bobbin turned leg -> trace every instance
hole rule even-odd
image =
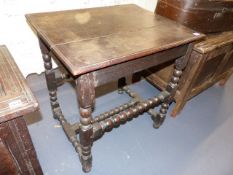
[[[173,100],[177,89],[178,88],[178,84],[180,80],[183,70],[186,66],[192,50],[194,45],[194,43],[190,43],[189,45],[186,53],[185,56],[178,58],[175,62],[175,66],[173,74],[169,83],[167,86],[166,90],[170,95],[170,97],[165,101],[161,104],[161,107],[159,112],[157,116],[152,116],[152,120],[154,121],[153,127],[157,129],[158,128],[162,125],[164,121],[170,104]]]
[[[84,74],[86,75],[82,75],[76,79],[75,83],[76,85],[77,93],[79,105],[80,117],[80,125],[81,123],[79,134],[80,141],[81,147],[80,159],[82,164],[82,167],[84,172],[88,172],[91,170],[92,164],[92,158],[91,149],[93,141],[92,134],[93,136],[93,127],[91,122],[92,118],[91,113],[92,115],[92,110],[94,106],[95,93],[93,75],[91,74]]]
[[[59,109],[59,104],[57,100],[57,87],[55,73],[53,69],[52,68],[52,64],[51,57],[49,53],[49,49],[44,45],[42,41],[39,41],[40,45],[40,47],[44,63],[45,72],[45,76],[48,90],[49,92],[51,108],[52,108],[53,116],[54,118],[58,118],[57,117],[55,114],[55,111],[58,107]]]
[[[152,117],[152,118],[154,122],[153,127],[157,129],[158,128],[162,125],[165,119],[169,106],[173,99],[178,85],[178,83],[182,74],[182,69],[178,69],[180,68],[175,64],[175,69],[172,76],[171,80],[166,89],[170,94],[170,98],[168,98],[165,102],[161,104],[161,107],[157,116]]]

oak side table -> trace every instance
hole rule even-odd
[[[26,83],[25,80],[17,66],[9,52],[6,46],[0,45],[0,175],[43,175],[41,168],[37,159],[36,153],[28,131],[26,123],[23,116],[32,112],[38,109],[38,104],[29,88]]]
[[[84,172],[88,172],[91,170],[92,162],[91,148],[94,141],[101,137],[104,133],[118,126],[127,122],[145,112],[150,113],[154,122],[154,127],[158,128],[164,120],[170,103],[173,99],[182,71],[185,67],[194,43],[205,36],[198,33],[170,20],[143,9],[135,5],[125,5],[77,10],[73,10],[43,13],[26,14],[27,21],[38,37],[44,62],[45,72],[54,118],[59,120],[68,138],[75,148],[80,158]],[[170,61],[176,62],[174,72],[170,82],[166,89],[157,96],[144,100],[137,94],[131,91],[126,85],[124,77],[146,69],[150,67],[164,63]],[[95,97],[95,87],[99,86],[118,79],[119,93],[125,93],[132,97],[131,101],[96,117],[92,117],[92,111],[94,107]],[[80,117],[80,122],[73,124],[68,123],[63,114],[57,99],[57,86],[60,85],[62,80],[74,80],[79,105]],[[52,66],[51,57],[56,61],[62,71],[61,76],[56,76]],[[150,109],[161,104],[160,113],[156,113]],[[79,133],[79,139],[75,135]]]

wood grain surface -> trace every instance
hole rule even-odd
[[[143,9],[135,5],[129,4],[131,5],[125,5],[106,7],[78,10],[73,10],[56,12],[40,13],[30,14],[26,15],[27,21],[39,37],[53,53],[69,70],[74,76],[116,64],[145,56],[168,49],[197,40],[205,36],[201,34],[195,35],[193,30],[187,28],[170,20]]]
[[[233,0],[159,0],[156,9],[156,13],[176,21],[197,31],[202,32],[206,34],[220,32],[229,31],[233,30]]]

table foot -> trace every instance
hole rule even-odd
[[[165,119],[169,105],[170,104],[164,103],[162,103],[161,108],[158,114],[157,112],[157,115],[153,115],[152,117],[153,123],[153,127],[156,129],[158,129],[163,123]]]
[[[86,173],[90,172],[92,168],[92,156],[90,157],[86,157],[88,158],[81,157],[80,161],[81,159],[82,169],[85,173]]]

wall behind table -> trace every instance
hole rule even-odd
[[[36,73],[40,74],[44,70],[40,52],[37,38],[30,28],[26,22],[24,15],[28,13],[51,11],[70,9],[78,9],[83,8],[103,6],[108,6],[112,5],[134,3],[142,7],[151,11],[154,11],[157,1],[158,0],[36,0],[0,0],[0,44],[5,44],[8,48],[13,56],[20,69],[25,77],[31,73]]]

